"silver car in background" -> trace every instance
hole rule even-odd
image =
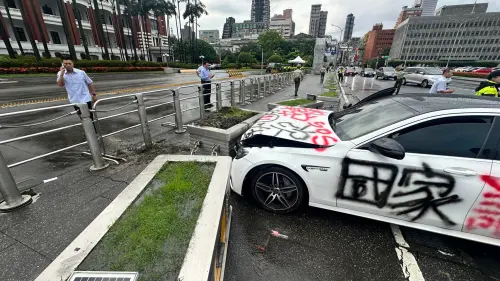
[[[415,84],[419,85],[424,88],[432,85],[436,80],[442,76],[442,69],[435,67],[409,67],[405,69],[405,74],[403,80],[403,84]],[[449,83],[451,82],[450,78],[448,82]]]
[[[396,80],[397,78],[396,72],[394,68],[392,67],[379,67],[381,68],[377,69],[375,76],[375,79],[378,79],[379,77],[385,80],[388,79],[392,79]]]

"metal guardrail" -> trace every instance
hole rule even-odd
[[[119,164],[118,160],[126,160],[105,154],[105,147],[103,139],[134,128],[141,127],[145,149],[151,149],[153,145],[149,124],[170,117],[174,117],[175,123],[166,122],[160,125],[175,127],[175,132],[180,134],[186,132],[182,114],[192,110],[198,109],[199,113],[198,119],[205,117],[205,106],[209,104],[213,106],[214,102],[205,104],[205,97],[213,94],[204,89],[202,84],[193,84],[170,89],[161,89],[104,98],[97,100],[90,110],[86,104],[69,104],[25,110],[0,114],[0,123],[2,118],[18,116],[40,112],[47,112],[58,109],[73,108],[77,109],[58,117],[37,123],[16,125],[0,125],[0,129],[32,127],[53,122],[78,113],[81,122],[0,141],[0,145],[54,133],[80,126],[82,127],[86,138],[85,142],[75,144],[8,165],[0,151],[0,193],[5,200],[0,205],[0,211],[11,211],[31,203],[31,196],[21,194],[13,177],[10,169],[26,163],[88,144],[90,152],[82,152],[92,157],[93,164],[89,170],[102,170],[109,166],[106,160]],[[273,74],[256,77],[209,83],[211,89],[215,87],[215,103],[216,110],[220,110],[225,100],[231,106],[244,105],[272,94],[292,83],[292,72],[287,73]],[[137,112],[140,123],[102,135],[101,122]],[[165,114],[152,120],[148,120],[147,110],[168,105],[173,106],[173,112]],[[126,104],[110,109],[100,109],[104,103],[128,101]],[[99,118],[100,113],[107,113],[124,110],[133,106],[137,108]],[[148,101],[162,101],[149,106],[144,105]],[[183,104],[193,102],[194,99],[196,106],[185,105],[183,110]],[[148,97],[154,94],[161,97]]]

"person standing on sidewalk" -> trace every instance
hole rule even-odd
[[[295,86],[295,96],[298,96],[298,91],[300,84],[301,81],[303,77],[303,73],[301,69],[301,65],[299,63],[296,70],[294,70],[293,74]]]
[[[321,77],[320,79],[320,83],[323,84],[325,74],[327,70],[326,69],[323,65],[320,69],[320,73]]]
[[[447,82],[448,84],[448,79],[452,77],[452,73],[451,69],[447,68],[443,70],[442,75],[442,76],[437,79],[433,84],[429,92],[431,94],[435,94],[439,93],[444,94],[450,94],[454,92],[454,90],[452,89],[448,89]]]
[[[339,66],[337,71],[338,77],[339,82],[343,82],[344,80],[344,70],[342,66]]]
[[[500,85],[500,70],[498,70],[491,72],[487,77],[487,81],[482,81],[476,89],[476,96],[483,96],[498,97]]]
[[[211,73],[210,72],[209,68],[209,64],[208,62],[204,62],[202,66],[200,66],[197,70],[197,75],[200,77],[202,86],[203,88],[204,102],[205,110],[214,106],[211,103],[211,80],[215,75]]]
[[[59,87],[65,87],[68,97],[69,102],[73,104],[87,104],[88,108],[92,110],[92,102],[95,102],[97,99],[96,93],[93,81],[89,78],[85,71],[75,68],[74,69],[73,61],[69,59],[64,59],[61,66],[60,70],[57,75],[57,83]],[[93,121],[93,114],[90,115]],[[75,110],[79,109],[76,105]]]

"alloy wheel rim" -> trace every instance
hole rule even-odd
[[[297,203],[299,198],[298,187],[296,183],[290,178],[284,174],[277,172],[269,172],[259,177],[254,187],[257,199],[266,207],[274,211],[281,211],[293,208]]]

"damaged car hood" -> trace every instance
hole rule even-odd
[[[340,141],[338,137],[332,129],[329,123],[329,116],[334,112],[324,110],[287,106],[280,106],[267,113],[252,126],[242,137],[242,143],[258,136],[264,136],[312,145],[318,147],[324,147],[331,146]]]

